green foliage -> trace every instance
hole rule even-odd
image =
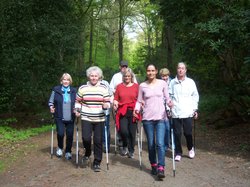
[[[200,96],[199,109],[200,112],[208,114],[212,113],[220,109],[222,109],[228,106],[229,102],[229,98],[224,95],[208,94],[204,94]]]
[[[0,83],[4,89],[0,94],[0,113],[17,111],[36,112],[46,105],[52,87],[59,83],[59,79],[63,72],[68,72],[73,76],[74,87],[86,82],[85,70],[92,65],[97,65],[101,67],[104,73],[105,79],[109,81],[114,73],[118,71],[119,19],[125,24],[129,24],[131,28],[137,31],[135,24],[138,23],[141,31],[138,35],[138,39],[136,44],[129,41],[123,32],[123,58],[129,61],[130,65],[141,81],[145,78],[145,64],[154,63],[159,69],[168,66],[173,76],[175,72],[175,63],[168,64],[171,59],[175,62],[184,61],[188,63],[188,76],[192,77],[197,83],[199,91],[203,93],[212,92],[225,95],[230,102],[231,108],[235,108],[238,114],[244,116],[249,115],[249,48],[249,30],[250,14],[248,1],[223,1],[217,0],[197,1],[146,0],[135,2],[124,0],[123,15],[119,15],[119,3],[111,1],[99,1],[57,0],[40,1],[36,0],[2,0],[0,8],[0,41],[1,45],[0,56],[0,68],[1,74]],[[169,28],[173,34],[173,42],[174,49],[168,47],[164,32]],[[225,93],[217,93],[217,88],[223,88]],[[89,27],[92,19],[94,28]],[[235,90],[228,93],[226,89]],[[168,55],[169,50],[174,54]]]
[[[0,64],[1,76],[0,84],[4,86],[7,91],[3,93],[3,98],[0,107],[1,112],[8,110],[36,110],[43,104],[45,99],[47,100],[48,94],[53,84],[58,84],[59,78],[64,71],[73,72],[71,67],[78,54],[80,32],[82,27],[79,19],[73,10],[76,8],[75,3],[66,0],[58,1],[44,1],[32,0],[22,1],[6,0],[1,2],[0,13],[1,28],[0,37],[0,42],[2,46],[2,50],[0,50],[0,56],[1,60]]]
[[[8,141],[15,142],[25,140],[32,136],[38,135],[39,134],[50,130],[51,129],[51,125],[45,125],[40,127],[34,128],[22,129],[18,129],[18,130],[7,125],[10,123],[15,122],[15,119],[8,119],[6,120],[1,120],[0,123],[0,142],[4,142]]]
[[[155,0],[153,2],[160,5],[160,13],[166,25],[174,29],[175,37],[175,53],[178,53],[181,58],[176,60],[181,60],[189,63],[188,75],[195,79],[198,84],[199,90],[205,93],[223,94],[229,102],[227,108],[246,120],[249,118],[249,75],[249,65],[243,61],[249,58],[249,41],[250,37],[249,32],[250,14],[248,1],[221,1],[217,0],[197,1],[183,1]],[[216,106],[217,101],[214,100]],[[220,92],[218,90],[224,90]]]

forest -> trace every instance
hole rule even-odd
[[[119,61],[126,59],[140,81],[144,81],[146,64],[153,63],[159,68],[167,67],[174,78],[176,71],[176,63],[182,61],[188,63],[188,76],[195,80],[200,94],[200,112],[209,115],[216,112],[221,115],[217,118],[232,119],[237,119],[237,122],[248,122],[250,114],[250,32],[250,2],[246,0],[180,0],[176,1],[168,0],[42,0],[1,0],[0,7],[0,41],[1,45],[0,56],[0,67],[1,75],[0,82],[2,89],[0,93],[0,109],[1,117],[21,113],[33,115],[45,111],[49,113],[47,104],[52,87],[58,84],[61,75],[66,71],[73,76],[73,85],[77,87],[86,81],[86,69],[94,65],[98,66],[103,70],[106,81],[110,81],[112,75],[119,70]]]

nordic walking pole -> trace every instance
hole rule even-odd
[[[194,141],[193,139],[194,143],[194,145],[193,146],[195,151],[196,146],[195,145],[195,134],[196,136],[195,132],[196,126],[195,122],[196,120],[194,118],[194,128],[193,137]]]
[[[117,136],[116,123],[115,126],[115,156],[117,153]]]
[[[51,152],[50,150],[51,158],[52,160],[53,156],[53,143],[54,145],[53,141],[54,137],[53,138],[54,133],[54,129],[53,125],[55,124],[51,123]],[[53,113],[52,115],[52,119],[54,119]]]
[[[142,145],[143,131],[143,125],[141,124],[140,137],[140,141],[141,147],[140,145],[141,153],[141,157],[142,155]]]
[[[78,138],[79,140],[78,127],[78,118],[77,116],[75,120],[76,132],[76,168],[78,168],[79,164],[79,143]]]
[[[174,159],[175,149],[174,136],[173,129],[172,116],[170,118],[171,123],[170,121],[171,125],[171,134],[172,148],[172,160],[173,164],[172,162],[173,166],[173,175],[175,178],[175,169],[176,171],[175,164],[175,157]]]
[[[115,126],[115,156],[117,153],[117,134],[116,123],[115,119],[116,121],[115,116],[113,111],[112,109],[112,114]]]
[[[105,142],[106,154],[106,158],[107,170],[109,170],[109,166],[108,153],[108,141],[107,126],[106,121],[104,122],[105,126]],[[105,120],[107,117],[107,112],[109,111],[106,110],[104,111],[105,115]]]
[[[108,142],[107,133],[107,127],[105,123],[105,138],[106,152],[106,160],[107,166],[107,170],[109,170],[109,166],[108,153],[108,144],[107,140]]]
[[[194,125],[193,134],[193,145],[195,151],[196,141],[195,143],[196,133],[195,131],[196,127],[196,123],[195,122],[198,117],[198,111],[196,110],[193,116],[193,121],[194,119],[193,125],[194,123],[193,127]]]
[[[139,160],[140,170],[142,170],[142,157],[141,152],[142,152],[140,144],[140,139],[139,135],[140,137],[139,132],[138,126],[139,122],[137,125],[137,136],[138,146]]]
[[[107,170],[109,170],[109,166],[108,153],[108,144],[107,140],[108,142],[107,133],[107,126],[105,123],[105,140],[106,154],[106,160],[107,166]]]
[[[169,113],[168,111],[167,113],[169,117],[169,121],[171,129],[171,138],[172,146],[171,144],[172,150],[172,157],[173,171],[173,175],[175,178],[175,170],[176,172],[175,164],[175,160],[174,155],[175,157],[174,153],[175,155],[175,147],[174,140],[173,125],[172,112],[171,109]]]
[[[175,178],[175,161],[174,156],[175,150],[174,139],[173,132],[173,128],[171,128],[171,133],[172,147],[172,155],[173,169],[173,175]]]

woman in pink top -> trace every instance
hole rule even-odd
[[[136,117],[142,109],[142,121],[148,144],[149,159],[152,169],[151,174],[156,175],[160,178],[164,178],[165,176],[164,172],[165,162],[165,146],[164,139],[166,130],[165,129],[165,125],[164,121],[168,118],[167,117],[163,100],[166,99],[166,102],[169,107],[172,107],[172,103],[169,97],[168,88],[167,83],[164,81],[156,78],[158,71],[155,65],[151,64],[146,67],[147,75],[147,80],[139,85],[139,90],[138,97],[134,113]]]
[[[123,82],[118,85],[115,92],[114,97],[114,109],[117,110],[116,119],[116,123],[118,131],[120,132],[123,144],[123,149],[121,154],[122,156],[126,156],[126,155],[130,158],[134,158],[134,153],[135,139],[137,126],[135,121],[133,118],[133,112],[137,98],[138,94],[138,84],[134,83],[134,80],[135,76],[131,69],[127,68],[123,74]]]

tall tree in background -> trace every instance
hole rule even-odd
[[[152,2],[160,4],[161,10],[161,14],[164,18],[165,22],[171,26],[175,34],[176,49],[180,56],[179,60],[183,59],[191,65],[189,73],[196,72],[194,76],[199,80],[202,86],[201,89],[204,90],[208,87],[211,89],[215,89],[219,87],[223,88],[223,92],[230,98],[231,104],[230,110],[235,113],[242,116],[249,117],[250,105],[250,98],[246,95],[250,95],[249,84],[249,76],[244,72],[247,68],[249,71],[249,24],[250,20],[249,11],[249,1],[218,1],[210,0],[201,2],[197,0],[192,1],[188,1],[152,0]],[[232,92],[228,92],[224,89],[225,85],[230,90],[235,90]],[[222,81],[215,81],[218,83],[214,84],[214,80],[224,80]]]
[[[67,71],[74,73],[73,71],[69,71],[74,63],[79,50],[80,31],[82,30],[80,16],[75,10],[77,6],[74,1],[70,1],[62,0],[58,1],[54,0],[44,1],[32,0],[22,1],[7,0],[1,1],[0,14],[1,27],[0,38],[1,47],[0,54],[0,59],[1,77],[0,84],[5,86],[5,91],[0,94],[1,99],[0,111],[13,110],[31,109],[33,112],[35,108],[40,106],[47,101],[47,94],[50,89],[52,84],[58,83],[58,79],[62,72]]]

